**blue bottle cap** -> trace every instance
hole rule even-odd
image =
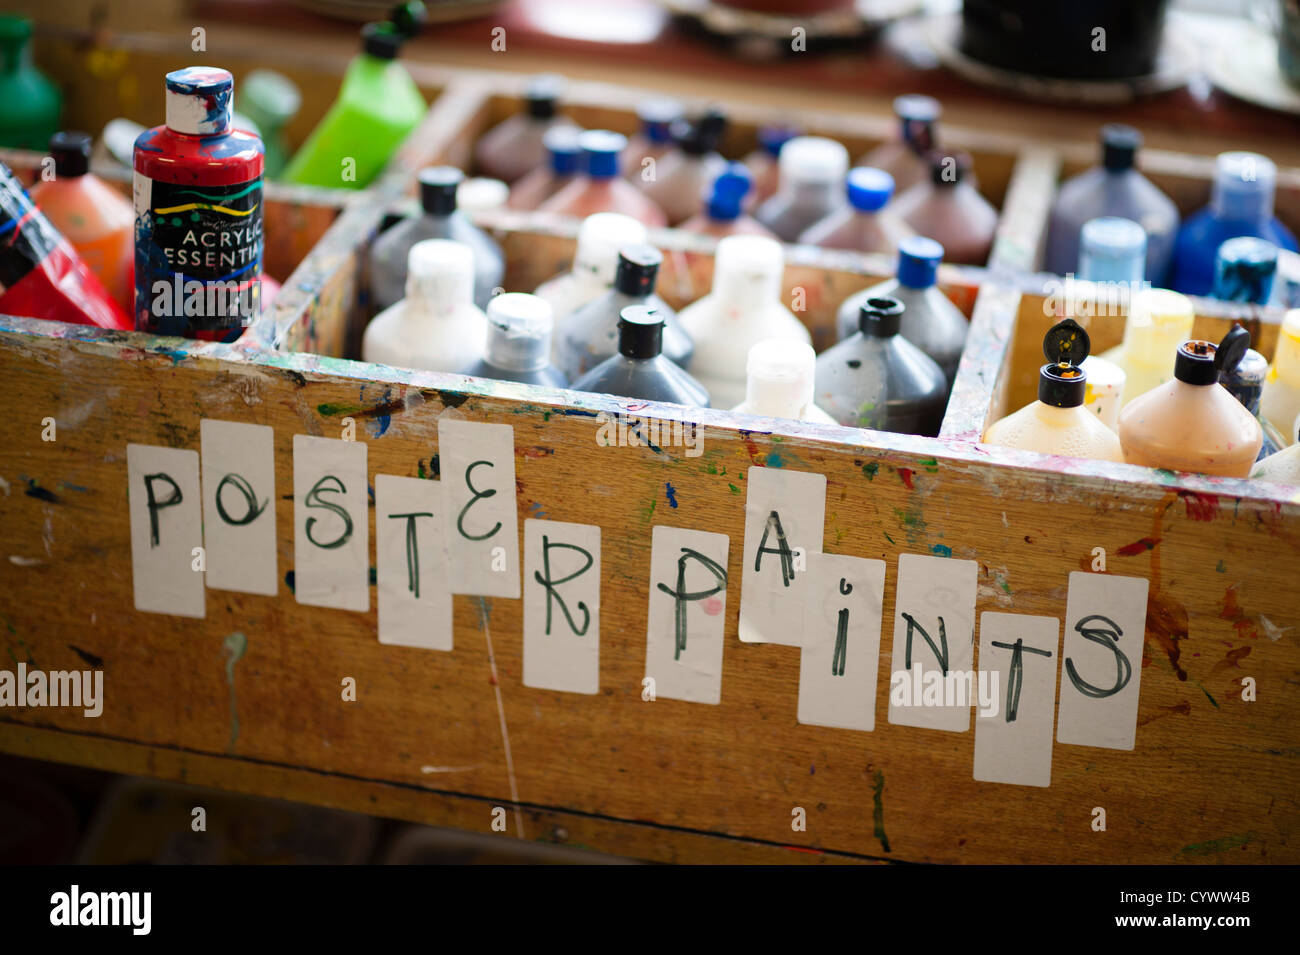
[[[578,142],[584,158],[584,166],[589,176],[600,179],[618,176],[620,154],[627,144],[626,137],[618,133],[606,130],[589,130],[580,134]]]
[[[750,190],[752,181],[749,171],[743,164],[734,162],[727,165],[715,179],[709,193],[707,203],[707,214],[711,220],[726,222],[733,221],[741,215],[743,200]]]
[[[1272,216],[1276,174],[1276,165],[1265,156],[1248,152],[1232,151],[1220,154],[1217,158],[1210,206],[1218,217],[1231,220],[1252,220]]]
[[[1095,282],[1140,284],[1144,279],[1147,239],[1145,231],[1138,223],[1126,218],[1110,216],[1091,219],[1083,225],[1080,235],[1080,256],[1078,274],[1080,279]]]
[[[1268,303],[1277,267],[1278,248],[1266,240],[1249,236],[1241,236],[1224,241],[1217,251],[1214,282],[1212,296],[1227,301],[1260,304]]]
[[[774,157],[778,157],[782,148],[786,142],[798,136],[799,132],[795,128],[787,126],[762,126],[757,134],[760,147],[770,155]]]
[[[551,169],[556,175],[567,176],[578,172],[581,151],[579,143],[581,131],[575,127],[566,125],[552,126],[544,135],[543,142],[548,154]]]
[[[885,171],[870,167],[860,167],[850,170],[846,177],[847,193],[849,201],[855,209],[867,212],[874,212],[883,207],[891,198],[895,185],[893,177]]]
[[[673,99],[664,97],[654,97],[640,102],[637,107],[637,113],[643,133],[650,142],[658,144],[671,142],[671,124],[682,115],[681,103]]]
[[[908,236],[899,243],[899,262],[897,272],[897,278],[902,285],[915,289],[924,289],[935,285],[937,269],[944,255],[943,246],[935,240],[921,236]]]

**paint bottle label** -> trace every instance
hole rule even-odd
[[[162,182],[136,172],[134,178],[134,206],[136,218],[136,302],[140,329],[167,335],[192,335],[196,332],[220,332],[250,326],[261,312],[261,264],[263,241],[262,202],[262,177],[227,185],[199,185]]]

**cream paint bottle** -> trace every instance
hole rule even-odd
[[[1230,477],[1248,477],[1264,440],[1260,424],[1251,413],[1219,383],[1220,373],[1234,369],[1251,343],[1249,333],[1239,325],[1230,330],[1219,345],[1195,339],[1183,343],[1177,350],[1173,379],[1130,401],[1120,414],[1119,434],[1126,462],[1144,466]]]
[[[1260,404],[1260,415],[1276,428],[1286,439],[1289,445],[1296,442],[1297,434],[1291,423],[1300,415],[1300,309],[1293,309],[1287,312],[1280,327],[1273,362],[1266,376]]]
[[[1084,405],[1088,377],[1080,366],[1087,357],[1090,345],[1086,331],[1072,319],[1066,319],[1049,329],[1044,341],[1044,353],[1050,363],[1041,366],[1037,400],[992,425],[984,435],[984,443],[1050,454],[1119,462],[1123,460],[1119,438]]]
[[[616,274],[619,250],[624,246],[645,243],[647,234],[646,227],[636,219],[617,213],[596,213],[584,219],[579,231],[572,269],[546,281],[536,289],[535,294],[549,302],[553,309],[555,328],[553,346],[562,337],[565,320],[579,308],[594,300],[612,287]]]
[[[1122,343],[1099,356],[1118,365],[1124,373],[1123,405],[1173,378],[1173,357],[1180,345],[1191,337],[1194,315],[1192,304],[1185,295],[1165,289],[1142,289],[1132,297]]]
[[[737,412],[768,417],[778,417],[823,424],[836,424],[834,419],[814,403],[815,353],[810,345],[785,339],[771,339],[757,342],[749,351],[746,368],[747,380],[745,401],[733,409]]]
[[[712,292],[679,312],[677,320],[696,344],[690,372],[708,389],[715,407],[733,407],[745,400],[747,356],[752,345],[767,339],[787,339],[811,345],[810,332],[780,300],[784,264],[782,247],[777,241],[761,236],[739,235],[722,238],[717,245]]]
[[[376,316],[365,329],[362,346],[362,359],[367,362],[434,371],[461,372],[479,359],[486,350],[488,324],[486,314],[473,304],[474,254],[470,247],[451,240],[433,239],[418,242],[410,248],[405,297]]]

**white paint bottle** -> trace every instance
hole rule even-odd
[[[409,252],[405,297],[376,316],[365,329],[362,346],[363,361],[424,370],[459,372],[477,361],[485,352],[488,325],[485,313],[473,304],[474,254],[470,247],[451,240],[433,239],[417,242]]]
[[[822,424],[836,424],[835,419],[814,403],[815,353],[810,345],[785,339],[769,339],[757,343],[750,348],[747,360],[746,400],[732,410],[737,412],[762,416],[785,418]]]
[[[1117,365],[1126,374],[1121,407],[1143,394],[1173,378],[1175,356],[1181,343],[1191,338],[1194,315],[1192,304],[1185,295],[1165,289],[1148,288],[1137,291],[1131,298],[1122,343],[1099,356]]]
[[[600,296],[612,287],[617,270],[619,250],[626,245],[646,243],[647,228],[639,221],[623,214],[603,212],[587,216],[580,226],[572,269],[542,283],[534,293],[552,306],[555,325],[553,345],[562,337],[566,321],[573,312]]]
[[[775,240],[760,236],[738,235],[722,238],[717,245],[712,291],[678,313],[678,322],[696,344],[690,367],[693,375],[709,390],[714,407],[733,407],[745,400],[747,383],[746,365],[749,351],[756,343],[769,339],[784,339],[811,345],[811,334],[780,300],[784,264],[782,246]]]

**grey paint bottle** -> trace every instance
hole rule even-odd
[[[602,393],[641,400],[670,402],[697,407],[709,407],[709,393],[700,383],[662,354],[664,324],[662,316],[653,308],[643,305],[632,305],[624,308],[619,321],[619,353],[600,364],[572,384],[574,390]]]
[[[550,364],[550,354],[553,319],[551,304],[536,296],[523,293],[505,293],[492,298],[487,307],[488,331],[484,357],[463,372],[478,377],[563,388],[568,386],[568,378]]]
[[[573,380],[618,353],[620,315],[628,305],[645,305],[654,309],[664,322],[663,354],[682,368],[688,367],[693,351],[692,339],[680,326],[672,309],[653,292],[663,257],[656,248],[643,244],[633,244],[620,248],[613,287],[577,310],[562,324],[556,348],[557,367]]]
[[[427,167],[418,174],[422,212],[398,223],[375,238],[369,257],[369,286],[375,310],[386,308],[404,296],[408,250],[418,241],[435,238],[450,239],[469,246],[474,254],[474,303],[485,309],[495,289],[503,284],[504,262],[499,245],[457,209],[456,193],[464,175],[453,167]]]
[[[879,297],[866,300],[860,308],[858,332],[819,355],[816,365],[815,402],[841,425],[932,436],[938,433],[946,405],[947,382],[941,367],[898,333],[905,307],[897,298]]]

